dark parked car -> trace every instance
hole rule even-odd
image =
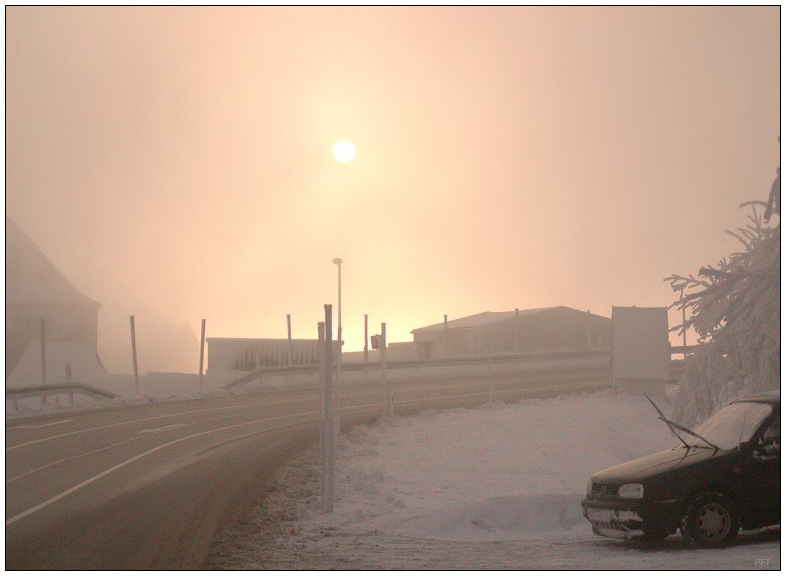
[[[726,406],[693,431],[668,421],[661,412],[661,417],[683,442],[676,447],[618,465],[593,475],[587,487],[587,497],[582,502],[583,514],[589,520],[595,534],[615,538],[663,539],[679,530],[690,547],[721,547],[729,544],[736,536],[739,529],[753,529],[780,523],[780,393],[774,392],[740,399]]]

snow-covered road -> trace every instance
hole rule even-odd
[[[314,452],[295,457],[281,473],[281,489],[268,499],[266,507],[238,540],[228,564],[232,567],[310,569],[739,569],[780,569],[780,529],[743,535],[735,546],[722,550],[686,550],[678,536],[652,547],[594,536],[579,507],[588,477],[597,470],[674,445],[674,439],[643,397],[600,392],[549,399],[528,399],[515,404],[492,403],[477,409],[429,410],[417,416],[387,419],[373,426],[359,427],[339,439],[336,470],[336,500],[333,514],[319,514],[319,466]]]

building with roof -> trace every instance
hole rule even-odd
[[[610,347],[612,334],[611,322],[609,318],[563,306],[500,312],[486,312],[448,321],[412,330],[418,358],[465,357],[504,354],[522,354],[542,351],[583,350]]]
[[[97,355],[98,312],[100,304],[81,293],[49,260],[45,255],[13,221],[6,215],[6,377],[22,383],[27,379],[19,373],[23,365],[37,364],[40,372],[42,324],[45,343],[50,352],[47,364],[50,382],[63,381],[70,377],[78,378],[79,374],[73,374],[70,369],[89,365],[91,369],[103,370]],[[37,359],[22,362],[25,357]],[[50,362],[56,362],[58,366],[49,366]]]

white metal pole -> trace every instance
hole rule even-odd
[[[343,354],[343,338],[341,306],[342,299],[341,268],[343,261],[341,258],[335,258],[332,262],[338,266],[338,328],[337,332],[338,348],[338,360],[334,359],[335,367],[334,404],[334,416],[335,420],[334,427],[334,433],[337,437],[340,431],[340,411],[339,390],[340,376]]]
[[[324,512],[330,512],[329,491],[327,479],[329,475],[329,454],[328,449],[330,434],[327,413],[328,408],[325,377],[327,369],[326,365],[325,342],[325,322],[318,322],[318,375],[320,394],[320,438],[319,447],[322,476],[321,489],[321,510]]]
[[[329,513],[333,511],[335,438],[333,428],[334,421],[333,406],[332,374],[333,354],[332,327],[332,306],[328,304],[325,308],[325,342],[324,357],[325,407],[325,432],[323,441],[324,449],[322,484],[322,513]]]

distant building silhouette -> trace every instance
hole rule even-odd
[[[466,357],[499,354],[528,353],[541,351],[580,350],[611,347],[611,319],[563,306],[525,310],[498,312],[485,312],[421,328],[412,331],[418,358]]]
[[[49,372],[53,380],[65,381],[65,364],[85,365],[85,353],[91,357],[87,360],[93,365],[101,366],[97,356],[97,329],[100,304],[81,293],[71,283],[17,225],[6,215],[6,380],[12,374],[23,357],[35,357],[40,365],[40,352],[35,354],[27,350],[32,347],[40,348],[41,319],[44,319],[47,345],[56,348],[61,344],[58,357],[64,364]],[[80,356],[70,359],[66,350],[71,350],[70,354]]]

